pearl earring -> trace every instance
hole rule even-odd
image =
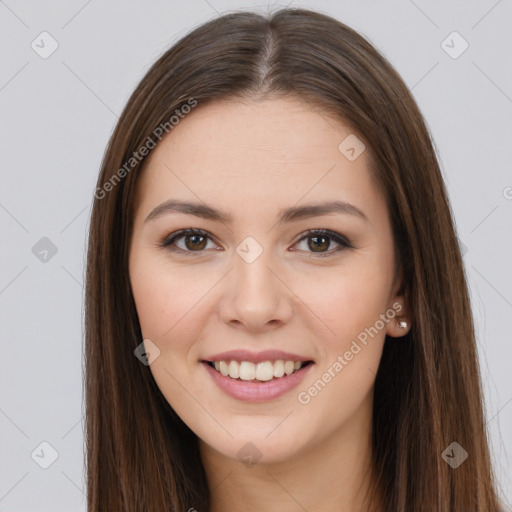
[[[402,320],[397,320],[396,324],[397,324],[398,327],[403,329],[407,328],[408,325],[406,321]]]

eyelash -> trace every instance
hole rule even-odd
[[[335,232],[323,229],[314,229],[310,230],[307,230],[304,235],[296,242],[297,244],[308,238],[317,237],[326,237],[331,239],[340,245],[338,248],[324,252],[316,253],[311,251],[312,257],[325,257],[332,256],[333,254],[345,249],[351,249],[354,247],[347,238]],[[173,252],[177,252],[191,257],[195,253],[199,253],[204,252],[204,250],[196,251],[184,250],[172,245],[179,239],[187,236],[198,235],[206,237],[213,241],[207,232],[197,229],[190,228],[188,229],[181,230],[168,236],[161,241],[160,247],[165,248]]]

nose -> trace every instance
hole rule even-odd
[[[219,306],[219,313],[223,322],[233,327],[245,329],[250,332],[263,332],[277,328],[289,322],[293,312],[293,293],[290,289],[291,287],[280,273],[264,251],[255,261],[249,263],[236,254],[234,260],[234,267],[226,278],[222,295]]]

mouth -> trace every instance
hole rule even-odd
[[[258,362],[230,360],[202,361],[223,376],[236,381],[255,382],[266,382],[279,380],[285,378],[302,370],[314,362],[310,360],[306,361],[298,361],[278,359]]]
[[[222,359],[224,360],[201,361],[203,367],[219,390],[228,396],[239,401],[248,402],[268,402],[286,395],[299,385],[314,368],[315,364],[313,360],[303,361],[297,361],[280,359],[255,362]]]

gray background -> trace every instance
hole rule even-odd
[[[3,356],[0,360],[0,512],[25,511],[85,511],[82,412],[82,311],[85,246],[93,192],[106,142],[130,93],[157,57],[187,31],[221,13],[236,9],[256,9],[263,12],[287,5],[220,0],[103,2],[82,0],[45,2],[0,0],[0,46],[1,178],[0,201],[1,248],[0,253],[0,307]],[[454,1],[449,2],[418,0],[296,2],[291,5],[316,9],[331,15],[366,35],[387,57],[409,85],[433,133],[463,247],[476,324],[489,429],[497,476],[505,499],[512,501],[512,395],[511,374],[512,346],[509,321],[512,316],[511,230],[512,204],[511,142],[512,138],[511,0]],[[45,30],[58,42],[58,49],[45,60],[30,47],[34,40],[40,52],[51,48],[48,36],[38,36]],[[52,449],[40,444],[46,440],[59,456],[46,470],[39,466],[51,463]],[[54,255],[48,242],[47,237],[58,251]],[[459,55],[466,40],[470,47]],[[455,30],[460,36],[448,37]]]

